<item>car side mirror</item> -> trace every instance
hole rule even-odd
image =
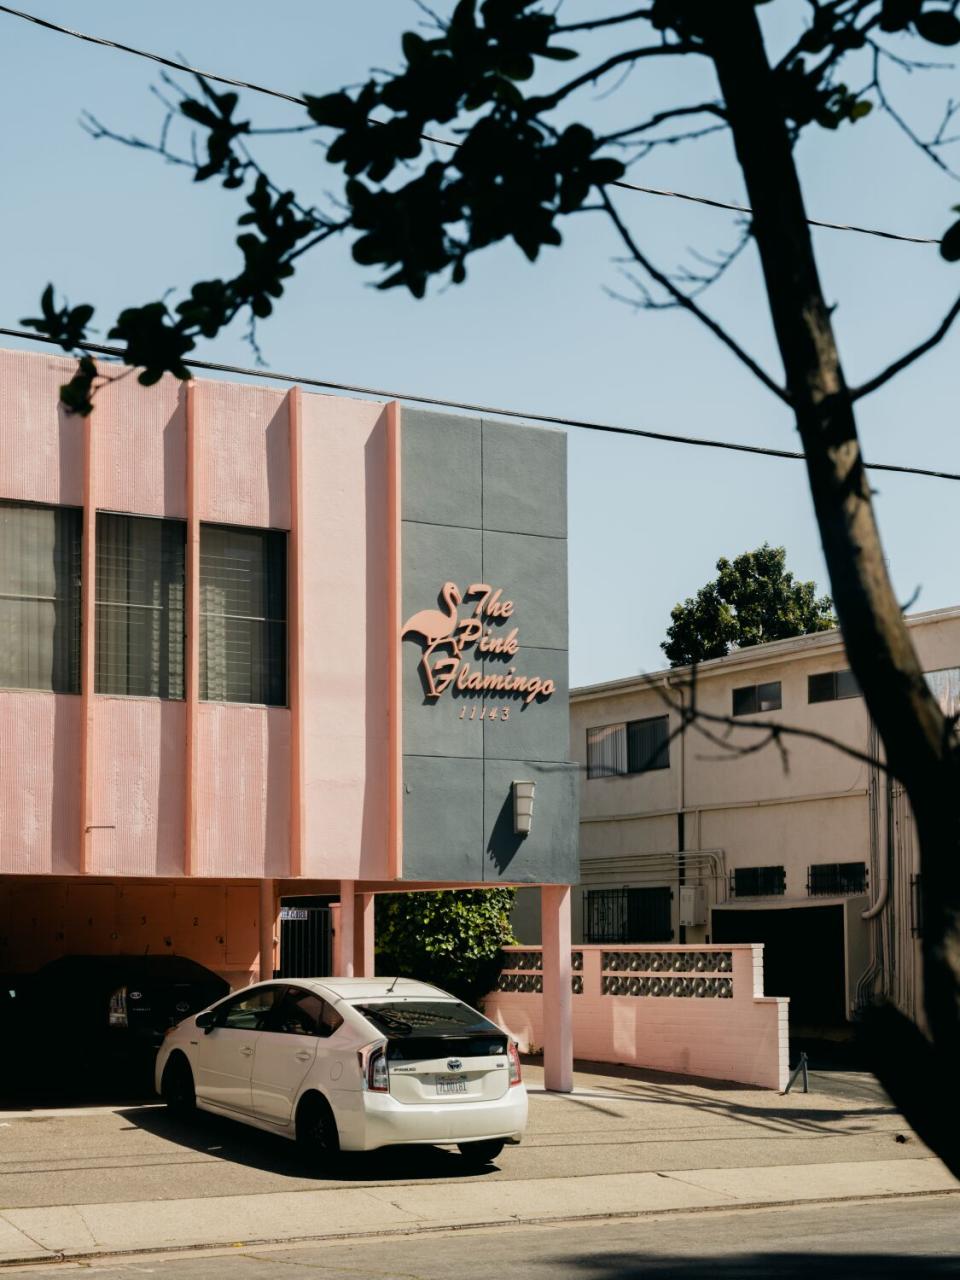
[[[195,1024],[198,1028],[203,1029],[206,1034],[210,1033],[214,1027],[215,1023],[215,1014],[211,1011],[203,1011],[196,1016]]]

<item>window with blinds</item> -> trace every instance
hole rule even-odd
[[[95,686],[97,693],[179,699],[184,698],[184,623],[185,525],[182,521],[97,513]]]
[[[625,775],[669,768],[668,716],[662,716],[587,729],[587,779]]]
[[[286,534],[273,531],[202,525],[200,535],[200,698],[207,700],[286,706]]]
[[[80,571],[82,512],[74,508],[38,506],[0,500],[0,687],[79,693],[80,687]]]

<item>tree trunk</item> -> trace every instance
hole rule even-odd
[[[688,16],[703,34],[718,74],[739,161],[746,183],[773,322],[804,452],[816,515],[848,658],[882,738],[889,766],[905,785],[916,817],[920,847],[924,912],[924,992],[928,1026],[937,1052],[924,1054],[922,1038],[903,1036],[887,1047],[902,1069],[886,1073],[900,1105],[955,1172],[960,1173],[960,1144],[956,1124],[949,1135],[941,1109],[938,1133],[920,1080],[911,1081],[905,1053],[916,1072],[958,1078],[960,1055],[960,782],[954,733],[930,693],[886,570],[859,444],[852,405],[819,279],[789,136],[754,5],[747,0],[728,0],[722,4],[689,3]],[[939,1097],[940,1108],[956,1109],[952,1097]],[[875,1069],[884,1076],[884,1062],[878,1059]]]

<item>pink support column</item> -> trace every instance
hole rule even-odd
[[[571,948],[571,891],[569,885],[543,885],[541,889],[543,991],[544,1086],[548,1090],[558,1092],[573,1092],[572,987]]]
[[[340,910],[339,914],[340,932],[340,941],[336,957],[336,976],[345,977],[353,977],[355,973],[354,953],[355,947],[355,882],[350,880],[340,880]]]
[[[373,977],[375,972],[375,895],[371,893],[363,893],[356,896],[355,923],[355,937],[354,942],[356,975],[364,977]]]
[[[278,940],[278,904],[276,892],[276,882],[272,879],[261,879],[260,884],[259,934],[260,939],[259,956],[259,976],[261,981],[272,979],[274,975],[276,949]]]

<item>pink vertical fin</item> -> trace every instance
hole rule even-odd
[[[186,734],[185,751],[184,855],[183,864],[185,876],[192,875],[196,864],[197,854],[198,799],[197,789],[199,711],[200,607],[200,558],[199,517],[200,501],[199,450],[197,424],[197,386],[191,381],[186,384],[186,475],[187,531],[185,575],[185,675],[184,686]]]
[[[389,740],[387,877],[395,880],[401,878],[403,863],[402,834],[403,825],[402,760],[402,729],[401,632],[402,574],[401,547],[402,525],[401,488],[401,415],[399,402],[393,401],[386,406],[387,449],[388,454],[387,483],[387,539],[388,622],[387,629],[389,688],[388,723]]]
[[[80,806],[80,874],[93,872],[94,800],[95,782],[93,772],[95,697],[96,547],[96,514],[94,438],[95,413],[91,412],[84,420],[83,443],[83,504],[81,558],[81,639],[80,672],[81,710],[80,766],[81,801]]]
[[[303,780],[304,760],[304,659],[302,531],[303,486],[302,413],[302,389],[294,386],[287,395],[289,434],[290,522],[288,552],[288,654],[290,725],[290,828],[289,874],[296,878],[303,874],[305,841],[305,813]]]

